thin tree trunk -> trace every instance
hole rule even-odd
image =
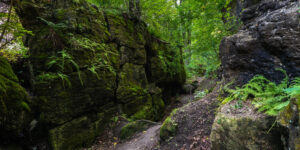
[[[140,4],[140,0],[135,0],[136,4],[135,2],[135,14],[138,19],[139,21],[141,16]]]
[[[129,7],[128,8],[130,17],[133,17],[134,13],[134,0],[129,0]]]
[[[128,5],[127,0],[124,0],[124,8],[125,10],[129,8]]]
[[[13,4],[13,0],[11,0],[10,3],[9,11],[8,16],[6,22],[4,26],[4,30],[3,28],[0,38],[0,43],[1,43],[3,39],[8,26],[8,24],[10,21],[12,10]]]
[[[191,62],[191,58],[192,54],[191,49],[191,27],[189,26],[187,30],[187,48],[186,46],[187,50],[187,56],[189,56],[185,59],[187,59],[187,65]]]

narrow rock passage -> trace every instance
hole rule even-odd
[[[160,136],[159,134],[161,126],[161,123],[150,127],[147,129],[137,133],[130,138],[126,140],[121,140],[118,138],[120,129],[126,123],[120,119],[118,124],[115,128],[102,135],[98,140],[96,144],[90,149],[95,150],[210,150],[210,142],[209,138],[211,129],[215,116],[215,112],[218,105],[218,101],[217,99],[219,90],[219,86],[214,87],[216,82],[208,79],[201,78],[197,78],[199,86],[195,93],[185,94],[175,97],[174,98],[173,103],[168,106],[165,113],[168,117],[173,109],[178,109],[172,118],[176,123],[178,125],[174,136],[165,141],[160,141]],[[201,99],[199,98],[195,98],[197,91],[209,90],[209,89],[213,91]]]

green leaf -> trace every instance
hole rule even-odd
[[[21,101],[20,104],[23,108],[30,112],[31,110],[30,106],[25,102],[23,101]]]

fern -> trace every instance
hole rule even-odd
[[[31,111],[31,108],[30,107],[26,102],[22,101],[21,100],[20,105],[29,112]]]
[[[62,23],[60,23],[56,24],[50,21],[45,20],[44,18],[38,17],[36,17],[46,24],[51,28],[55,30],[55,31],[59,31],[59,30],[67,28],[66,24]]]
[[[63,87],[65,88],[65,81],[70,88],[71,84],[71,83],[67,75],[66,75],[62,73],[57,73],[58,77],[62,80]]]
[[[44,80],[44,82],[53,81],[59,79],[63,80],[62,81],[63,88],[67,87],[65,86],[67,83],[68,87],[71,87],[71,83],[68,76],[60,72],[56,72],[58,73],[46,73],[46,74],[44,73],[38,76],[37,77],[38,80],[43,82]]]
[[[62,50],[62,51],[57,52],[58,56],[52,56],[51,55],[50,60],[47,64],[47,65],[49,69],[53,67],[54,66],[58,66],[59,68],[57,75],[62,79],[65,79],[67,78],[67,76],[63,74],[64,70],[66,64],[70,64],[75,67],[76,71],[77,71],[78,77],[82,86],[84,85],[81,76],[80,68],[78,64],[74,61],[72,56],[69,54],[68,54],[66,50]],[[67,80],[66,82],[69,84]],[[66,80],[62,80],[64,81]]]
[[[91,65],[93,66],[87,69],[92,72],[92,73],[96,75],[97,79],[100,80],[100,78],[96,70],[98,69],[98,67],[94,65]]]
[[[264,111],[266,114],[274,116],[276,115],[287,106],[289,105],[291,98],[298,97],[299,99],[300,93],[300,77],[293,80],[291,85],[289,87],[289,79],[285,71],[281,69],[276,69],[284,73],[285,77],[278,85],[276,83],[272,82],[264,77],[260,75],[254,77],[246,84],[240,88],[236,87],[235,89],[230,89],[225,86],[225,91],[229,93],[229,96],[225,98],[222,102],[222,104],[228,103],[233,100],[244,101],[248,99],[252,99],[252,103],[257,107],[259,111]]]
[[[289,96],[293,98],[297,98],[300,99],[300,77],[296,78],[292,81],[292,82],[291,86],[289,88],[285,89],[285,91]]]

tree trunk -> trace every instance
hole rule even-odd
[[[140,4],[140,0],[135,0],[136,4],[135,2],[135,15],[138,20],[140,20],[141,15]]]
[[[129,8],[129,13],[130,17],[133,17],[134,15],[134,0],[129,0],[129,5],[128,10]]]
[[[13,5],[13,1],[10,1],[9,12],[8,11],[8,16],[3,29],[0,36],[0,43],[1,43],[4,37],[6,31],[11,18],[12,9]]]

